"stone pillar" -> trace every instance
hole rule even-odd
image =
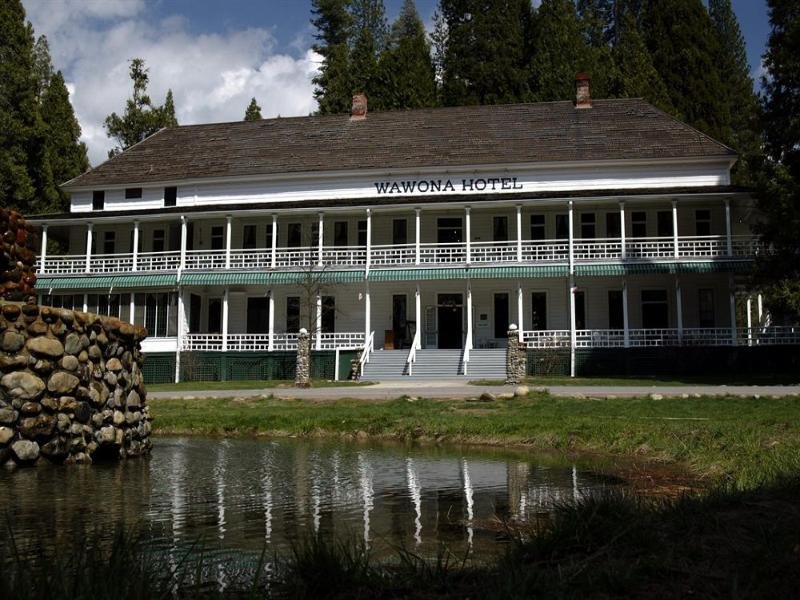
[[[517,326],[511,323],[507,332],[508,339],[506,361],[506,384],[516,384],[521,383],[524,379],[526,374],[527,358],[525,346],[520,339]]]
[[[298,335],[297,350],[295,387],[305,388],[310,387],[310,339],[307,329],[301,328]]]

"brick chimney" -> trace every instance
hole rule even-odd
[[[362,120],[366,120],[367,108],[367,95],[363,92],[359,92],[354,94],[352,98],[351,121]]]
[[[578,109],[588,109],[592,108],[592,103],[590,91],[590,74],[585,72],[579,72],[576,76],[576,102],[575,107]]]

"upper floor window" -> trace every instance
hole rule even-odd
[[[606,238],[621,238],[621,214],[618,212],[610,212],[606,214]]]
[[[637,238],[642,238],[647,237],[647,216],[645,211],[634,211],[631,216],[631,229],[632,237]]]
[[[348,221],[335,221],[334,224],[334,246],[348,246]]]
[[[567,239],[569,238],[569,218],[567,214],[556,214],[555,217],[555,222],[556,226],[555,237],[560,240]]]
[[[163,252],[165,249],[165,229],[157,229],[153,231],[153,235],[152,252]]]
[[[392,243],[398,245],[407,244],[407,223],[406,219],[394,219],[392,223]]]
[[[245,249],[252,249],[256,248],[257,225],[253,224],[248,224],[243,226],[243,236],[242,247]]]
[[[301,246],[302,240],[302,225],[299,223],[289,223],[287,227],[287,246],[293,248]]]
[[[220,250],[224,248],[224,240],[223,242],[224,235],[223,230],[224,230],[223,226],[211,226],[211,250]]]
[[[508,227],[508,216],[495,216],[493,219],[493,241],[508,241],[509,236]]]
[[[697,236],[707,236],[711,235],[711,211],[708,209],[697,209],[695,212],[695,227]]]
[[[658,237],[669,237],[673,235],[673,216],[671,211],[658,211],[657,216],[657,233]]]
[[[103,250],[104,254],[114,254],[115,252],[116,240],[115,231],[104,231]]]
[[[172,207],[176,206],[177,196],[177,187],[173,186],[169,186],[164,188],[164,207]]]
[[[359,220],[357,230],[358,246],[366,246],[367,240],[367,220]]]
[[[596,237],[596,222],[595,213],[581,213],[581,238],[586,239],[592,239]]]
[[[136,188],[125,188],[125,200],[132,199],[142,199],[142,187]]]
[[[531,240],[543,240],[546,238],[545,221],[545,214],[533,214],[530,218],[530,222]]]
[[[97,191],[93,191],[92,200],[92,210],[103,210],[104,208],[105,192],[101,190]]]

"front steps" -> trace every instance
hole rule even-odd
[[[473,379],[505,379],[506,349],[475,349],[471,351],[466,376],[463,371],[463,349],[423,349],[417,351],[411,375],[408,374],[408,350],[377,350],[370,354],[369,362],[365,365],[362,379],[373,381],[404,378],[413,379],[426,379],[459,377]]]

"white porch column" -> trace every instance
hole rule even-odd
[[[516,207],[516,219],[517,241],[516,254],[517,252],[517,261],[522,263],[522,215],[521,211],[522,207],[519,203]],[[522,330],[522,325],[520,322],[519,325],[520,337]]]
[[[727,254],[729,256],[733,256],[732,237],[731,207],[730,203],[730,199],[725,199],[725,216],[726,232]]]
[[[763,297],[761,293],[757,293],[757,316],[759,328],[762,324],[763,314]]]
[[[371,263],[372,232],[371,209],[366,209],[366,228],[367,226],[366,235],[366,247],[365,268],[366,274],[368,274]]]
[[[575,378],[576,370],[576,324],[575,289],[574,266],[574,236],[573,232],[574,216],[574,210],[573,201],[569,200],[568,223],[568,247],[569,269],[569,283],[570,323],[570,376]]]
[[[420,246],[421,224],[421,208],[415,208],[415,264],[418,265],[420,264]]]
[[[417,350],[421,349],[421,338],[423,330],[422,327],[421,302],[421,298],[419,285],[417,284],[415,294],[415,309],[416,329],[415,333],[419,333],[417,337]]]
[[[228,346],[229,318],[229,288],[225,287],[223,296],[222,315],[222,350],[227,352]]]
[[[315,332],[315,350],[321,350],[322,328],[322,299],[321,295],[317,295],[316,299]]]
[[[673,239],[673,243],[674,257],[677,258],[679,257],[679,248],[678,225],[677,201],[672,199],[672,209]]]
[[[679,345],[683,343],[683,324],[682,301],[682,291],[679,277],[675,277],[676,310],[677,332]]]
[[[624,200],[619,202],[620,216],[620,226],[621,230],[620,234],[621,248],[621,258],[624,259],[626,258],[626,234],[625,211],[625,204]]]
[[[128,317],[128,321],[132,326],[134,322],[134,318],[136,314],[136,295],[131,291],[130,312],[130,316]],[[178,327],[180,327],[180,312],[178,312]],[[179,296],[178,302],[179,307],[181,301]]]
[[[138,257],[139,245],[140,227],[140,223],[138,220],[134,220],[133,239],[132,246],[132,271],[138,271]]]
[[[319,211],[318,216],[318,266],[322,267],[323,263],[323,249],[324,233],[323,228],[324,224],[323,213]]]
[[[465,207],[465,214],[466,236],[466,264],[469,265],[471,261],[471,224],[470,207]]]
[[[88,294],[86,293],[84,293],[83,298],[83,312],[88,312]]]
[[[226,235],[225,258],[225,268],[230,270],[231,258],[232,234],[232,216],[227,214],[226,219]]]
[[[180,270],[185,269],[186,261],[187,242],[188,234],[187,236],[188,231],[187,218],[183,215],[181,215],[181,235],[180,258]]]
[[[268,291],[269,305],[268,330],[268,351],[273,351],[274,347],[274,329],[275,307],[275,303],[274,294],[272,290]]]
[[[186,311],[183,290],[178,288],[177,298],[178,302],[177,336],[175,370],[174,380],[176,384],[180,382],[180,372],[181,368],[180,359],[184,336],[187,332],[186,321]],[[131,305],[133,309],[133,301]]]
[[[47,233],[48,227],[47,223],[42,225],[41,246],[40,255],[39,272],[40,274],[45,273],[46,254],[47,248]]]
[[[523,291],[522,287],[521,282],[518,281],[517,300],[517,314],[518,336],[519,341],[522,342],[523,340],[523,334],[524,326],[523,322],[524,310],[524,304]]]
[[[752,345],[753,338],[752,327],[752,296],[748,294],[746,301],[747,322],[747,328],[748,346]]]
[[[736,304],[734,280],[732,274],[729,277],[729,287],[730,293],[729,297],[730,305],[730,329],[732,344],[737,346],[738,335],[737,337],[736,314]]]
[[[271,268],[276,268],[276,261],[277,239],[278,234],[277,229],[277,215],[273,213],[272,218],[272,222],[271,226],[272,230],[271,243]]]
[[[467,304],[466,308],[467,310],[467,338],[465,346],[472,350],[473,344],[473,325],[472,302],[472,298],[471,285],[468,283],[466,298]]]
[[[365,345],[369,337],[371,329],[371,299],[370,294],[369,283],[367,282],[365,286],[365,297],[364,295],[365,303]]]
[[[93,238],[93,225],[90,221],[87,225],[86,248],[85,267],[85,271],[88,273],[91,269],[91,261]]]
[[[628,303],[628,290],[626,278],[623,278],[622,298],[623,318],[624,347],[630,347],[629,318]]]

